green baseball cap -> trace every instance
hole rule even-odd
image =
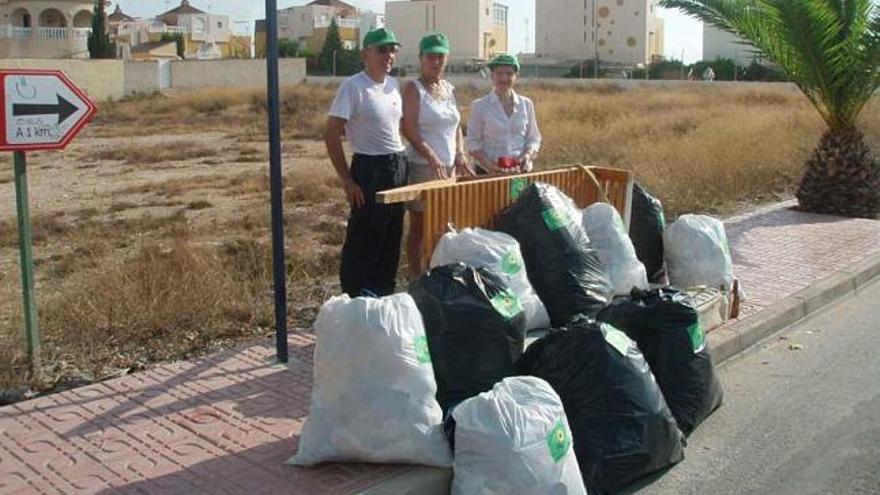
[[[423,37],[420,42],[419,48],[420,50],[420,54],[448,54],[450,51],[450,44],[446,35],[442,33],[433,33]]]
[[[495,57],[487,64],[490,69],[500,66],[512,66],[518,73],[520,69],[520,64],[517,57],[515,55],[505,54],[500,54]]]
[[[394,45],[400,45],[395,35],[392,31],[385,28],[377,28],[368,32],[364,38],[362,47],[367,48],[371,46]]]

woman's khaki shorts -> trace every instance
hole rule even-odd
[[[434,170],[425,162],[410,160],[409,165],[408,185],[411,185],[436,180]],[[419,213],[424,211],[424,202],[420,200],[407,201],[406,209],[411,212],[415,212]],[[447,173],[450,174],[454,171],[454,167],[447,167]]]

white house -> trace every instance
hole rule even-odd
[[[537,0],[536,5],[536,54],[540,57],[583,61],[596,58],[605,63],[632,65],[650,62],[663,54],[664,42],[664,21],[656,15],[656,0]]]
[[[93,0],[0,0],[0,58],[89,58],[87,42],[91,29],[92,14],[94,5]]]
[[[415,0],[386,2],[386,25],[394,31],[402,45],[398,64],[412,66],[417,65],[418,47],[420,39],[426,34],[433,32],[442,32],[447,35],[452,46],[450,58],[453,62],[472,61],[484,61],[499,53],[508,51],[508,42],[507,5],[492,0]]]

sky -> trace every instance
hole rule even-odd
[[[685,62],[692,62],[702,59],[702,27],[701,23],[675,11],[660,9],[659,16],[665,20],[665,54],[667,58],[681,59],[683,53]],[[534,51],[535,0],[498,0],[509,6],[509,50],[516,53],[528,53]],[[229,15],[233,21],[241,21],[236,30],[241,33],[248,33],[248,27],[252,28],[252,20],[264,17],[265,2],[258,0],[189,0],[193,6],[212,13]],[[181,0],[117,0],[125,13],[138,17],[151,17],[178,5]],[[358,8],[384,12],[384,0],[345,0]],[[307,3],[311,0],[277,0],[278,9]]]

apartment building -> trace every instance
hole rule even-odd
[[[0,58],[88,58],[88,37],[91,32],[91,26],[94,4],[92,0],[0,0]]]
[[[755,50],[752,46],[730,33],[711,26],[704,23],[703,28],[703,60],[712,61],[721,58],[731,59],[741,66],[748,66],[754,61],[762,62],[762,56],[756,55]]]

